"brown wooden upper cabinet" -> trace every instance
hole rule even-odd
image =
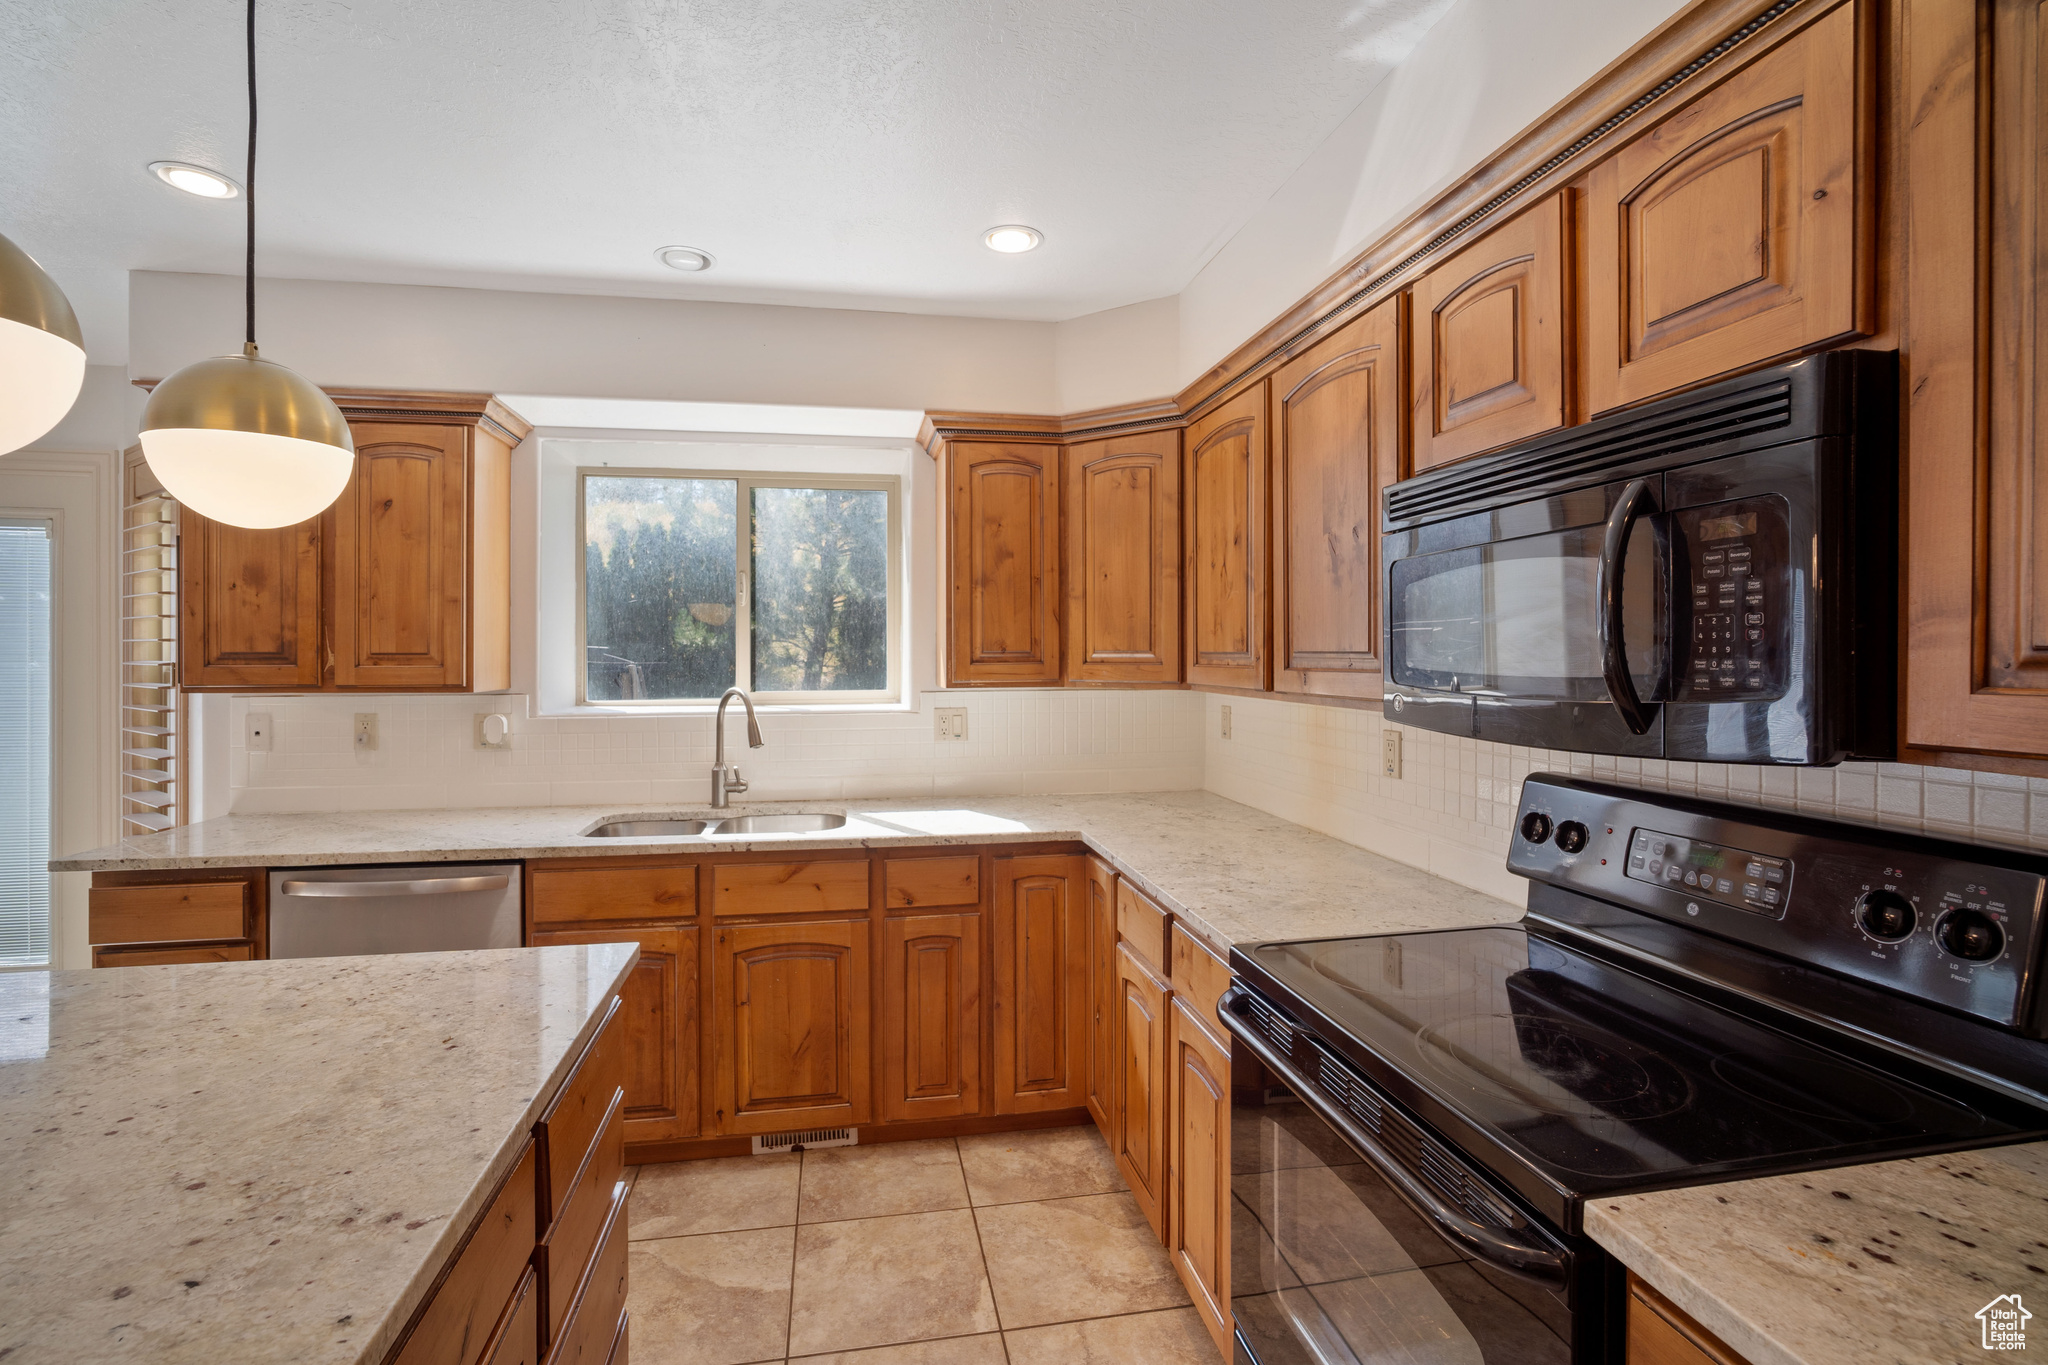
[[[1415,373],[1412,433],[1414,473],[1561,427],[1574,420],[1569,349],[1569,285],[1568,190],[1544,198],[1429,269],[1415,284],[1412,308],[1412,351]]]
[[[252,531],[218,524],[187,510],[181,515],[179,684],[190,691],[335,690],[404,692],[502,690],[510,685],[510,452],[530,428],[487,395],[336,393],[358,447],[354,471],[340,499],[321,516],[291,527]]]
[[[1381,489],[1400,478],[1401,429],[1406,389],[1401,364],[1403,295],[1377,306],[1282,367],[1272,379],[1273,492],[1272,497],[1274,690],[1285,693],[1374,696],[1380,693],[1379,521]]]
[[[1061,449],[1053,444],[954,442],[947,445],[949,618],[947,650],[949,684],[1057,685],[1060,681],[1058,473]]]
[[[1164,430],[1070,445],[1064,452],[1065,529],[1067,577],[1065,679],[1077,683],[1178,683],[1181,673],[1180,432]]]
[[[1658,122],[1596,166],[1587,178],[1587,407],[1597,413],[1868,331],[1871,312],[1871,21],[1854,2],[1834,8]]]
[[[1032,855],[994,858],[994,1113],[1019,1113],[1084,1107],[1087,1101],[1088,1039],[1087,858],[1073,855]]]
[[[1187,682],[1263,690],[1270,687],[1267,539],[1267,381],[1251,385],[1187,428],[1184,512]]]

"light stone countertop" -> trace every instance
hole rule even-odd
[[[1997,1296],[2018,1293],[2034,1316],[2029,1345],[2048,1345],[2048,1141],[1593,1201],[1584,1206],[1585,1229],[1596,1240],[1754,1365],[1943,1365],[1987,1359],[1976,1314]]]
[[[279,815],[232,815],[53,860],[58,871],[445,861],[745,851],[780,854],[831,848],[1084,842],[1150,895],[1220,947],[1243,943],[1506,923],[1519,919],[1523,908],[1204,791],[1081,796],[819,803],[753,803],[714,813],[703,808],[557,807]],[[706,838],[594,839],[580,836],[606,819],[774,812],[798,809],[848,814],[848,827],[822,834]]]
[[[505,1172],[638,953],[631,944],[0,974],[0,1358],[15,1362],[380,1362]]]

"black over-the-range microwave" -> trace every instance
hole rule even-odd
[[[1602,418],[1391,485],[1384,491],[1382,551],[1386,631],[1384,712],[1391,720],[1441,732],[1548,749],[1679,760],[1807,765],[1892,756],[1896,724],[1897,362],[1895,353],[1835,350]]]

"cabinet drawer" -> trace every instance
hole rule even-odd
[[[1119,935],[1143,961],[1157,973],[1164,975],[1169,963],[1167,936],[1168,915],[1134,888],[1128,879],[1119,879],[1117,891],[1117,922]]]
[[[786,863],[752,863],[723,865],[714,870],[714,914],[721,916],[863,911],[869,908],[869,866],[865,859]]]
[[[238,939],[247,936],[248,884],[240,881],[202,883],[96,887],[89,891],[89,937],[92,944],[136,944],[200,940]]]
[[[575,1179],[566,1203],[537,1252],[536,1260],[541,1269],[546,1299],[548,1339],[553,1340],[563,1327],[575,1292],[585,1276],[610,1207],[610,1195],[624,1172],[623,1095],[614,1104],[597,1139]]]
[[[536,1232],[535,1175],[537,1154],[534,1145],[529,1143],[474,1228],[432,1297],[415,1319],[393,1365],[440,1365],[444,1362],[477,1360],[517,1293],[533,1251]]]
[[[551,1229],[567,1201],[576,1175],[596,1142],[623,1088],[625,1035],[619,999],[614,996],[601,1027],[537,1125],[535,1133],[541,1183],[540,1212],[542,1227]]]
[[[1746,1361],[1644,1281],[1631,1273],[1628,1278],[1629,1298],[1627,1305],[1626,1356],[1629,1365],[1747,1365]]]
[[[612,869],[560,869],[536,871],[532,876],[533,920],[537,923],[583,922],[689,918],[696,913],[696,869],[694,865],[670,867],[643,867]]]
[[[221,962],[244,962],[253,960],[253,946],[244,941],[233,943],[199,944],[157,948],[97,947],[93,949],[93,967],[107,967],[191,964]]]
[[[629,1189],[622,1183],[615,1187],[608,1217],[598,1247],[557,1340],[552,1345],[548,1365],[603,1365],[611,1356],[626,1306],[628,1233],[626,1209]]]
[[[1216,1007],[1220,996],[1230,983],[1231,975],[1228,966],[1186,932],[1178,923],[1171,928],[1172,958],[1171,977],[1176,994],[1185,999],[1202,1024],[1224,1030]],[[1222,1030],[1217,1037],[1227,1040],[1230,1035]]]
[[[533,1269],[528,1269],[501,1324],[495,1339],[482,1358],[484,1365],[537,1365],[540,1358],[538,1318],[539,1305],[538,1278]]]
[[[890,859],[885,862],[885,906],[892,909],[979,905],[979,858],[975,856],[916,859]]]

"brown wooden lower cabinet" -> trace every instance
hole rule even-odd
[[[1087,1104],[1098,1128],[1107,1140],[1114,1122],[1116,1059],[1118,1050],[1116,944],[1116,902],[1117,876],[1108,864],[1092,856],[1087,860],[1086,913],[1089,1030]]]
[[[980,915],[964,913],[901,916],[885,919],[882,932],[882,992],[876,1013],[876,1049],[878,1064],[878,1117],[883,1121],[957,1117],[981,1111],[980,1041],[982,1037]]]
[[[1166,1242],[1175,1268],[1221,1355],[1230,1358],[1232,1330],[1229,1290],[1230,1146],[1230,1077],[1226,1042],[1210,1033],[1186,999],[1176,993],[1172,1001],[1168,1073],[1170,1143]]]
[[[635,1143],[689,1138],[699,1134],[699,930],[695,928],[564,929],[536,926],[528,938],[531,947],[633,941],[642,950],[637,964],[621,989],[625,1103],[625,1141]]]
[[[712,1087],[717,1131],[729,1134],[761,1134],[863,1123],[870,1119],[869,923],[841,921],[716,926],[712,961]]]
[[[110,967],[252,961],[266,955],[267,881],[265,868],[232,868],[153,873],[95,872],[88,896],[88,935],[94,967]]]
[[[95,968],[110,967],[191,964],[221,962],[244,962],[253,960],[253,948],[246,942],[210,944],[184,944],[167,947],[94,947],[92,964]]]
[[[1034,855],[994,858],[994,1113],[1023,1113],[1084,1107],[1087,1095],[1087,940],[1085,911],[1086,857],[1070,855]]]
[[[1168,987],[1126,943],[1118,947],[1118,966],[1121,1043],[1111,1144],[1117,1167],[1157,1236],[1167,1237],[1167,1123]]]
[[[1671,1301],[1631,1272],[1628,1283],[1626,1338],[1626,1365],[1748,1365],[1745,1359],[1726,1346]]]

